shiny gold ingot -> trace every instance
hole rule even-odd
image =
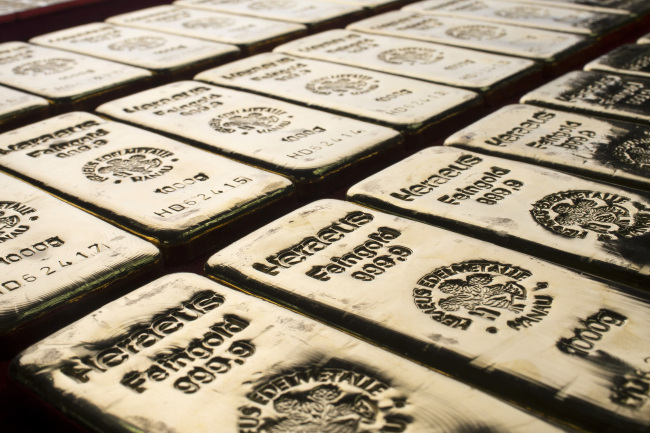
[[[650,46],[643,44],[628,44],[619,47],[585,65],[584,69],[588,71],[600,71],[610,73],[621,74],[650,79]]]
[[[177,0],[173,3],[179,6],[190,7],[238,15],[251,16],[259,18],[277,20],[305,25],[313,31],[318,31],[332,27],[340,27],[362,16],[363,8],[356,6],[326,1],[312,0],[239,0],[235,2],[216,0]]]
[[[48,48],[21,42],[8,42],[0,45],[0,83],[41,96],[60,104],[79,103],[106,94],[110,94],[125,88],[139,84],[145,79],[151,77],[151,72],[146,70],[61,50]]]
[[[106,20],[110,23],[170,33],[179,35],[235,45],[239,47],[245,55],[266,51],[280,43],[303,35],[307,32],[305,25],[270,20],[215,12],[190,8],[185,8],[168,5],[162,5],[115,16]]]
[[[650,141],[650,127],[637,124],[591,117],[527,105],[509,105],[452,135],[445,141],[447,145],[544,166],[624,186],[650,190],[650,165],[646,164]]]
[[[481,104],[481,97],[474,92],[352,67],[274,53],[266,53],[244,59],[202,72],[195,77],[199,80],[267,95],[354,117],[393,128],[405,134],[431,140],[433,135],[423,136],[425,131],[448,121]]]
[[[576,57],[583,58],[585,49],[590,45],[589,40],[583,36],[515,26],[497,23],[489,23],[461,18],[425,15],[405,10],[400,10],[365,19],[349,25],[348,29],[360,32],[385,35],[431,42],[541,61],[546,68],[555,69],[560,65],[573,62]]]
[[[30,119],[35,119],[39,117],[45,117],[50,108],[50,103],[44,98],[2,86],[0,86],[0,132],[7,130],[18,123],[25,124]]]
[[[170,74],[189,69],[194,71],[228,61],[239,55],[239,49],[232,45],[163,33],[104,23],[90,23],[34,37],[29,41],[35,44],[76,52],[147,69],[158,74]]]
[[[420,433],[461,431],[469,425],[479,428],[517,433],[538,432],[556,432],[560,430],[475,389],[281,307],[236,291],[194,274],[172,274],[151,283],[105,306],[78,322],[45,339],[20,355],[12,366],[13,374],[23,383],[60,410],[93,430],[120,433],[161,430],[179,433],[299,431],[324,432],[391,431]]]
[[[0,188],[2,192],[0,200],[0,265],[2,272],[0,283],[0,339],[9,338],[20,328],[31,325],[33,320],[79,298],[115,285],[153,267],[158,261],[160,253],[153,245],[53,197],[45,192],[5,174],[0,174]],[[7,347],[3,344],[3,356]]]
[[[482,53],[471,50],[392,37],[363,34],[341,29],[337,29],[302,38],[279,46],[273,51],[296,56],[343,64],[467,89],[481,93],[488,99],[497,102],[503,101],[507,94],[517,92],[523,81],[532,88],[538,68],[534,61],[486,53]]]
[[[591,115],[613,118],[639,123],[650,124],[650,79],[639,78],[601,72],[575,71],[566,74],[528,93],[521,98],[520,102]]]
[[[650,195],[641,195],[606,184],[586,180],[554,170],[448,147],[426,149],[360,182],[347,192],[352,201],[454,230],[549,260],[570,267],[580,269],[605,278],[646,289],[650,276]]]
[[[206,270],[210,276],[316,317],[439,369],[479,383],[508,400],[526,408],[543,409],[549,417],[566,416],[565,421],[592,431],[644,431],[650,426],[647,396],[632,390],[627,381],[646,382],[650,313],[650,305],[632,294],[534,258],[425,224],[375,211],[346,202],[329,200],[314,202],[250,234],[210,258]],[[400,176],[394,176],[393,185],[398,188]]]
[[[616,30],[632,20],[632,16],[622,14],[591,11],[566,7],[554,7],[546,5],[522,4],[515,2],[495,0],[482,0],[478,2],[474,0],[460,0],[452,2],[448,0],[428,0],[405,6],[404,10],[419,13],[463,18],[489,22],[494,22],[541,29],[579,34],[595,37],[600,37]]]
[[[317,188],[324,183],[336,180],[372,156],[385,152],[401,142],[401,135],[390,129],[260,96],[192,81],[183,81],[155,88],[102,105],[97,110],[101,113],[142,127],[160,131],[230,157],[271,170],[290,177],[303,188],[310,186]]]
[[[203,151],[157,134],[101,118],[88,113],[72,112],[0,135],[0,166],[60,196],[156,243],[167,252],[182,250],[184,255],[191,256],[196,253],[190,244],[216,229],[226,230],[230,224],[252,215],[291,194],[293,187],[290,181],[283,177]]]

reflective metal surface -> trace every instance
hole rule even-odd
[[[627,44],[619,47],[585,65],[584,69],[588,71],[598,71],[609,72],[646,78],[650,78],[650,46],[642,44]]]
[[[93,429],[121,433],[140,431],[203,433],[219,431],[248,433],[301,431],[322,432],[456,432],[466,430],[525,432],[553,432],[558,430],[510,406],[458,382],[278,306],[233,290],[193,274],[172,274],[151,283],[110,304],[25,351],[13,365],[15,376],[53,404]]]
[[[649,304],[632,295],[539,260],[451,232],[340,201],[328,200],[312,203],[260,229],[209,258],[206,270],[209,275],[302,311],[443,370],[472,380],[526,407],[545,408],[557,417],[560,411],[567,421],[607,430],[642,431],[650,425],[647,397],[627,391],[626,380],[642,380],[647,369],[648,328],[650,324]],[[393,176],[393,188],[399,188],[400,176]],[[381,181],[374,178],[376,188],[382,188]]]
[[[44,115],[48,111],[50,104],[46,99],[6,87],[0,85],[0,131],[7,130],[7,125],[11,122],[34,113],[40,113]]]

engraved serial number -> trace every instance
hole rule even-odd
[[[62,260],[47,262],[47,266],[41,266],[37,272],[29,273],[23,275],[19,278],[5,281],[0,284],[0,294],[10,292],[16,290],[40,279],[46,277],[66,268],[82,262],[89,258],[96,256],[110,249],[110,247],[102,243],[94,243],[87,246],[85,250],[77,251],[73,257],[68,257],[68,260]]]
[[[352,129],[348,131],[320,141],[318,144],[312,145],[307,148],[301,149],[296,151],[292,154],[288,154],[285,156],[296,159],[303,157],[309,156],[321,150],[326,149],[349,138],[352,138],[356,135],[361,134],[366,132],[366,130],[360,129]],[[293,139],[284,139],[290,137],[286,137],[281,140],[284,141],[298,141]],[[300,134],[296,134],[297,137]]]

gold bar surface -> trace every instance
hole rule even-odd
[[[177,0],[172,4],[180,6],[196,8],[219,12],[283,21],[305,25],[313,31],[320,31],[326,28],[342,26],[362,16],[363,8],[356,6],[326,1],[312,0],[239,0],[234,2],[226,0]]]
[[[166,33],[115,25],[108,23],[91,23],[38,36],[31,39],[32,43],[98,57],[150,70],[158,74],[169,74],[189,68],[194,69],[198,64],[213,65],[228,61],[239,55],[239,49],[232,45],[174,35]]]
[[[0,83],[41,96],[61,104],[75,102],[130,85],[136,85],[152,75],[146,70],[61,50],[43,47],[22,42],[8,42],[0,45]]]
[[[250,215],[291,194],[294,187],[288,179],[193,147],[148,131],[108,120],[88,113],[74,112],[59,116],[0,135],[0,166],[98,215],[154,242],[167,252],[173,249],[188,249],[191,243],[217,229],[223,232],[231,224]]]
[[[650,98],[650,79],[646,79],[593,71],[575,71],[566,74],[526,94],[520,99],[521,103],[537,105],[585,114],[619,119],[637,123],[650,124],[650,108],[647,103]]]
[[[0,266],[2,273],[0,280],[0,338],[8,337],[21,327],[28,326],[37,318],[49,313],[67,303],[98,290],[105,290],[109,286],[152,267],[159,259],[159,252],[153,245],[57,199],[35,187],[2,173],[0,177],[0,188],[2,195],[0,202]]]
[[[464,18],[490,22],[494,22],[541,29],[579,34],[595,37],[601,37],[619,28],[630,21],[634,17],[617,13],[609,13],[575,9],[568,7],[555,7],[496,0],[428,0],[415,3],[404,7],[404,10],[420,13]]]
[[[425,363],[482,385],[515,403],[536,410],[543,408],[550,414],[566,416],[569,423],[597,431],[642,431],[650,425],[647,396],[626,394],[627,373],[630,380],[641,379],[646,367],[650,305],[632,294],[531,257],[435,227],[340,201],[322,200],[306,206],[250,234],[210,258],[205,271],[211,276],[314,316]]]
[[[524,4],[537,4],[547,6],[568,7],[574,9],[581,9],[609,13],[632,14],[643,14],[650,11],[650,4],[645,0],[516,0],[517,3]]]
[[[45,117],[50,109],[50,103],[45,99],[38,96],[26,93],[13,89],[4,86],[0,86],[0,132],[5,131],[18,122],[22,122],[26,119],[30,119],[38,117]]]
[[[560,430],[475,389],[281,307],[236,291],[194,274],[172,274],[151,283],[101,308],[89,316],[49,337],[22,353],[12,365],[12,371],[19,380],[60,410],[78,420],[94,431],[122,433],[138,431],[163,431],[181,433],[235,432],[244,433],[281,432],[458,432],[470,426],[488,431],[531,432],[556,432]]]
[[[553,32],[549,31],[459,18],[427,15],[423,15],[405,10],[400,10],[365,19],[349,25],[347,28],[354,31],[420,40],[505,55],[525,58],[543,62],[546,68],[550,68],[569,61],[588,47],[590,43],[586,37],[574,34]]]
[[[597,118],[527,105],[509,105],[452,135],[445,141],[447,145],[544,166],[623,186],[642,189],[650,191],[650,166],[646,161],[645,155],[650,151],[650,127],[631,123]]]
[[[481,93],[495,99],[502,100],[510,92],[517,92],[517,86],[521,86],[524,79],[529,86],[539,68],[534,61],[486,53],[478,53],[473,50],[452,47],[394,37],[364,34],[342,29],[336,29],[303,38],[279,46],[273,51],[291,55],[342,64],[463,88]]]
[[[650,45],[638,44],[623,45],[585,65],[584,70],[589,71],[600,71],[610,73],[627,75],[650,79]]]
[[[171,33],[179,35],[235,45],[239,47],[245,55],[266,51],[278,44],[306,34],[306,26],[299,24],[214,12],[191,8],[186,8],[169,5],[161,5],[111,17],[105,21],[115,24]]]
[[[481,97],[474,92],[348,66],[295,57],[277,53],[267,53],[254,56],[202,72],[195,77],[199,80],[267,95],[354,117],[393,128],[407,135],[418,135],[428,128],[481,104]]]
[[[650,197],[602,183],[594,182],[560,172],[515,161],[477,154],[450,147],[426,149],[354,185],[348,192],[348,198],[352,201],[454,230],[549,260],[562,265],[583,270],[607,279],[646,289],[650,276]]]
[[[402,142],[401,136],[391,129],[248,93],[191,81],[170,84],[135,94],[100,106],[97,110],[105,115],[143,127],[163,132],[226,156],[288,176],[302,188],[311,185],[317,187],[352,170],[366,158],[388,151]]]

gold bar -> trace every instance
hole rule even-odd
[[[305,25],[312,31],[320,31],[330,28],[341,27],[348,23],[357,20],[365,14],[363,8],[346,4],[339,4],[327,1],[311,0],[307,1],[289,0],[239,0],[235,2],[218,0],[177,0],[173,3],[179,6],[197,8],[212,11],[295,23]]]
[[[19,380],[61,411],[94,430],[121,433],[158,430],[180,433],[234,432],[249,433],[274,432],[410,432],[461,431],[468,426],[517,433],[562,431],[486,394],[350,336],[278,306],[236,291],[194,274],[172,274],[151,283],[103,307],[84,319],[47,338],[20,355],[12,366],[12,372]]]
[[[303,59],[277,53],[266,53],[247,58],[200,73],[194,78],[218,85],[241,89],[303,104],[315,108],[331,111],[393,128],[418,140],[431,141],[435,134],[442,134],[441,125],[451,126],[449,121],[480,106],[482,98],[474,92],[352,67],[313,60]]]
[[[161,5],[111,17],[106,21],[114,24],[170,33],[179,35],[235,45],[246,55],[267,51],[279,44],[306,34],[306,26],[299,24],[220,13],[190,8],[185,8],[168,5]]]
[[[6,87],[0,85],[0,133],[14,127],[16,127],[47,116],[50,110],[50,103],[46,99]]]
[[[645,78],[650,78],[650,46],[642,44],[628,44],[623,45],[585,65],[584,70],[589,71],[599,71]]]
[[[86,113],[72,112],[0,135],[0,166],[66,199],[159,245],[165,254],[186,259],[200,253],[204,244],[227,232],[235,223],[242,224],[291,194],[294,188],[288,179],[204,151],[156,134]]]
[[[82,107],[96,103],[110,96],[114,97],[134,86],[140,85],[151,76],[150,72],[142,69],[68,52],[20,42],[8,42],[0,45],[0,83],[44,97],[60,105],[61,110]]]
[[[478,52],[471,50],[392,37],[363,34],[341,29],[337,29],[306,37],[277,47],[274,52],[342,64],[467,89],[480,93],[492,103],[501,101],[509,95],[522,92],[522,87],[534,86],[536,81],[540,81],[539,69],[534,61]]]
[[[646,79],[599,72],[579,71],[574,71],[528,93],[521,98],[520,102],[574,112],[647,124],[650,123],[650,109],[647,104],[650,97],[650,80]]]
[[[439,16],[423,15],[405,10],[400,10],[365,19],[349,25],[347,28],[354,31],[413,39],[505,55],[541,61],[548,72],[553,75],[566,68],[581,63],[589,58],[587,51],[592,43],[586,37],[574,34],[554,32],[495,23],[478,22],[474,20]]]
[[[202,69],[229,61],[239,56],[239,49],[232,45],[179,36],[171,34],[104,23],[90,23],[34,37],[29,41],[36,44],[84,54],[143,68],[162,75],[195,73]]]
[[[35,337],[30,331],[37,319],[46,319],[51,333],[52,321],[63,320],[65,324],[79,315],[78,311],[61,315],[60,309],[67,304],[75,304],[78,309],[84,307],[73,301],[98,292],[108,293],[126,281],[155,267],[159,260],[159,251],[151,244],[123,231],[55,198],[36,188],[3,173],[0,177],[0,188],[2,195],[0,202],[0,266],[2,273],[0,284],[0,339],[3,343],[3,355],[10,354],[6,342],[24,346]]]
[[[445,141],[447,145],[544,166],[628,187],[650,190],[650,167],[643,156],[648,152],[650,140],[650,127],[636,124],[598,118],[526,105],[510,105],[455,133]]]
[[[314,316],[378,344],[486,388],[514,403],[558,418],[589,431],[641,431],[650,427],[650,415],[644,406],[648,397],[633,390],[630,384],[636,380],[644,381],[650,324],[650,305],[631,292],[588,278],[534,258],[431,226],[340,201],[322,200],[306,206],[250,234],[210,258],[206,270],[210,276]],[[398,187],[401,176],[394,176],[394,187]]]
[[[391,129],[251,94],[190,81],[169,84],[101,105],[97,110],[106,115],[142,127],[166,133],[211,151],[288,176],[298,184],[301,192],[306,195],[327,189],[329,185],[341,183],[344,179],[358,176],[361,165],[375,163],[378,156],[385,155],[401,143],[402,137]]]
[[[575,9],[568,7],[554,7],[541,5],[521,4],[514,2],[494,0],[483,0],[479,1],[471,0],[428,0],[405,6],[404,10],[420,13],[455,17],[508,24],[554,31],[574,33],[594,37],[601,37],[616,30],[631,21],[634,17],[617,13],[609,13]]]
[[[650,197],[601,183],[589,181],[557,171],[509,160],[472,153],[449,147],[426,149],[353,186],[348,192],[348,197],[356,202],[454,230],[606,278],[646,290],[650,277]]]

